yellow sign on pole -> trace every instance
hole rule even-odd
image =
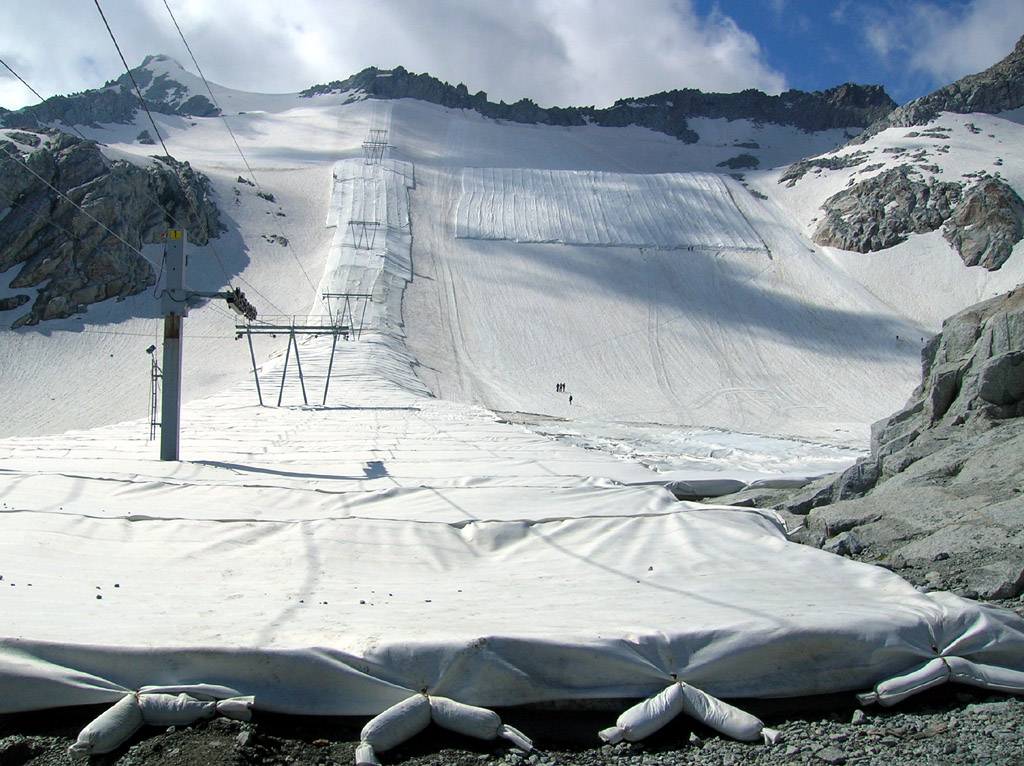
[[[168,231],[168,239],[182,239],[182,230],[178,229],[172,229]]]

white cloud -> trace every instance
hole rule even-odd
[[[730,91],[753,87],[777,93],[785,87],[784,77],[766,64],[757,40],[719,12],[699,17],[689,0],[559,0],[353,0],[342,3],[309,0],[168,0],[206,76],[217,83],[244,90],[287,92],[347,76],[371,65],[387,68],[399,65],[488,92],[490,98],[511,101],[528,96],[543,105],[607,105],[618,98],[683,87]],[[0,55],[44,96],[96,87],[124,70],[93,4],[74,0],[10,3],[0,35]],[[136,66],[148,53],[165,53],[192,67],[161,0],[100,0],[129,65]],[[9,108],[34,102],[35,98],[0,69],[0,103]]]
[[[1019,0],[973,0],[962,13],[958,14],[929,3],[916,7],[917,18],[922,27],[923,40],[910,55],[911,65],[943,82],[949,82],[983,70],[1000,60],[1013,50],[1015,44],[1024,32],[1024,3]]]
[[[1007,55],[1024,32],[1024,3],[1019,0],[973,0],[957,8],[927,0],[899,6],[896,12],[887,14],[876,8],[862,7],[865,40],[871,50],[893,68],[902,67],[927,77],[938,87],[970,74],[984,70]]]

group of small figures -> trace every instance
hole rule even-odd
[[[556,383],[556,393],[566,393],[566,383]],[[573,400],[573,396],[569,395],[568,401],[571,406]]]

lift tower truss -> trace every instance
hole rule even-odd
[[[236,340],[246,336],[249,344],[258,399],[261,406],[265,405],[252,339],[253,335],[288,335],[288,344],[281,376],[277,406],[282,404],[285,384],[293,349],[304,405],[309,404],[300,357],[298,336],[332,335],[332,347],[325,382],[321,407],[326,405],[338,339],[358,339],[364,326],[367,307],[374,297],[367,293],[324,293],[323,297],[329,308],[328,316],[303,317],[299,316],[263,316],[258,321],[236,322]]]

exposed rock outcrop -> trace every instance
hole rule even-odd
[[[991,271],[998,270],[1011,255],[1014,245],[1024,237],[1024,201],[1009,185],[997,178],[987,177],[982,179],[966,192],[943,227],[943,235],[960,255],[967,266],[979,265]]]
[[[998,178],[985,175],[965,190],[961,183],[936,181],[933,177],[927,180],[911,165],[901,165],[858,183],[830,197],[822,206],[825,214],[811,238],[818,244],[864,253],[886,249],[906,240],[911,234],[930,232],[942,227],[944,237],[959,254],[967,266],[979,265],[991,271],[998,270],[1011,255],[1015,244],[1024,238],[1024,202],[1011,187]]]
[[[806,517],[800,540],[902,570],[902,574],[923,586],[955,589],[968,595],[994,599],[1013,598],[1024,592],[1024,289],[1023,285],[1005,295],[974,306],[948,319],[923,351],[923,380],[902,410],[872,428],[871,454],[843,473],[821,480],[781,506],[780,510]]]
[[[189,231],[189,239],[201,246],[223,229],[208,180],[185,163],[165,157],[147,168],[105,158],[95,143],[56,131],[34,134],[41,140],[36,149],[6,141],[0,143],[0,273],[22,264],[11,284],[13,289],[35,287],[39,292],[28,313],[15,319],[14,326],[35,324],[42,320],[69,316],[98,301],[138,293],[155,282],[153,268],[136,251],[144,245],[157,242],[171,220]]]
[[[414,98],[452,108],[472,109],[487,117],[515,122],[573,126],[592,124],[609,127],[643,126],[694,144],[700,138],[687,123],[688,118],[700,117],[750,120],[798,127],[808,132],[835,128],[863,128],[886,115],[897,106],[880,86],[843,85],[821,92],[809,93],[793,90],[774,97],[753,89],[731,94],[705,93],[695,89],[675,90],[635,99],[623,99],[606,109],[591,107],[543,108],[527,98],[512,104],[490,102],[483,90],[471,95],[464,84],[452,86],[426,74],[413,74],[401,67],[388,71],[371,67],[344,80],[314,86],[301,93],[304,97],[347,91],[382,99]]]
[[[32,129],[58,120],[68,125],[95,125],[103,123],[130,124],[142,106],[128,73],[100,88],[66,96],[54,96],[39,104],[2,114],[0,120],[4,127]],[[205,117],[218,115],[219,111],[206,96],[191,93],[188,88],[165,73],[157,75],[149,68],[153,65],[170,60],[163,56],[147,56],[141,65],[130,71],[142,93],[147,106],[153,112],[183,116]]]
[[[962,194],[962,188],[958,183],[921,180],[912,167],[904,165],[893,168],[833,195],[823,205],[825,216],[816,229],[812,239],[818,244],[864,253],[886,249],[906,240],[910,234],[934,231],[949,219]]]
[[[860,150],[840,156],[834,156],[828,155],[802,160],[792,164],[780,176],[778,183],[785,183],[787,187],[793,187],[807,172],[817,170],[837,170],[856,166],[865,163],[870,155]]]

